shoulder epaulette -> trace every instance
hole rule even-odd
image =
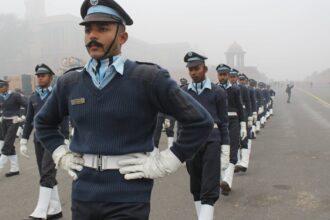
[[[63,73],[63,75],[70,72],[84,69],[84,67],[75,67],[73,68],[72,68]]]

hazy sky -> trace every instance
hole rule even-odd
[[[215,65],[225,60],[224,53],[228,46],[235,41],[242,45],[246,52],[246,65],[255,65],[270,77],[281,79],[301,79],[315,71],[323,70],[330,67],[330,0],[324,0],[201,0],[117,0],[129,13],[135,22],[134,26],[127,29],[132,36],[151,43],[188,42],[198,51],[202,51],[209,59],[209,63]],[[47,15],[69,13],[79,16],[80,6],[83,0],[47,0]],[[3,1],[0,13],[16,13],[20,16],[24,17],[24,0]]]

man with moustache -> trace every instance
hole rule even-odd
[[[209,113],[189,95],[179,88],[171,78],[166,70],[154,64],[138,62],[125,59],[121,53],[122,46],[126,43],[128,36],[125,25],[132,25],[133,21],[120,5],[112,0],[85,0],[81,8],[82,24],[85,28],[85,40],[87,49],[91,58],[84,69],[70,72],[59,78],[55,87],[46,103],[35,119],[36,134],[38,139],[51,154],[57,167],[66,170],[74,180],[72,186],[72,220],[120,220],[124,219],[137,220],[149,220],[151,192],[153,187],[153,179],[160,178],[175,172],[185,161],[193,156],[200,146],[206,142],[213,127],[213,121]],[[172,147],[161,152],[154,152],[153,133],[158,112],[173,116],[182,126],[180,136]],[[64,139],[57,129],[60,122],[69,115],[75,131],[69,147],[64,144]]]

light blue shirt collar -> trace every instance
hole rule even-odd
[[[206,89],[212,90],[210,89],[212,89],[211,80],[208,78],[205,79],[205,80],[199,83],[190,83],[188,86],[188,90],[192,90],[193,91],[198,95],[199,95]]]
[[[222,88],[226,90],[230,88],[231,86],[232,88],[232,85],[229,81],[228,79],[227,83],[223,84],[221,83],[219,84]]]
[[[12,92],[13,91],[9,90],[5,93],[2,93],[0,94],[6,101],[12,93]]]
[[[91,77],[95,86],[99,89],[103,89],[114,77],[117,72],[121,75],[125,74],[124,73],[124,65],[126,61],[127,60],[120,55],[113,57],[113,61],[111,65],[110,64],[110,60],[108,59],[101,60],[101,65],[99,69],[99,73],[96,73],[97,69],[98,61],[94,59],[92,59],[86,64],[85,68]]]
[[[42,100],[43,100],[48,97],[48,96],[51,92],[53,88],[52,87],[52,86],[47,87],[49,88],[44,88],[38,87],[37,86],[36,91],[39,95],[41,99]]]

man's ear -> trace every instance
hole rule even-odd
[[[119,44],[122,45],[126,43],[128,39],[128,33],[125,31],[121,33],[118,35]]]

